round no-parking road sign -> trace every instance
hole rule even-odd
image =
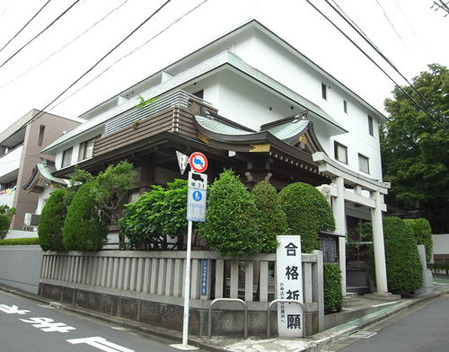
[[[189,162],[192,170],[200,173],[204,172],[207,168],[208,167],[208,163],[207,159],[205,155],[199,152],[195,152],[190,155]]]

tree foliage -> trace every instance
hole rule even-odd
[[[96,178],[96,181],[101,188],[107,191],[107,193],[101,193],[105,195],[105,197],[99,197],[98,201],[100,205],[104,210],[109,219],[111,224],[118,224],[118,219],[122,218],[124,205],[128,200],[128,192],[134,188],[134,179],[136,175],[132,164],[126,161],[122,161],[114,165],[109,165],[105,171],[100,172]]]
[[[101,188],[94,182],[87,182],[78,189],[68,209],[63,228],[63,242],[64,246],[67,250],[84,251],[95,251],[100,250],[105,243],[108,232],[108,225],[101,208],[97,202],[98,194],[108,192]]]
[[[262,243],[262,252],[269,253],[275,252],[278,245],[276,238],[279,235],[286,235],[288,230],[287,220],[278,198],[278,192],[271,184],[265,181],[262,181],[253,188],[252,193],[255,199],[255,203],[258,210],[258,222],[260,226],[259,238]]]
[[[200,235],[206,240],[209,247],[215,248],[224,256],[253,256],[259,253],[262,248],[262,242],[259,234],[258,213],[253,195],[249,193],[232,170],[225,170],[213,183],[208,192],[208,202],[206,216],[206,222],[201,225],[200,230]]]
[[[419,94],[410,86],[400,88],[396,87],[393,92],[394,98],[385,100],[385,107],[389,115],[389,121],[385,123],[381,131],[381,145],[385,180],[392,183],[390,194],[388,202],[406,210],[421,210],[426,218],[431,219],[432,227],[442,232],[449,231],[449,221],[447,215],[449,207],[449,71],[444,65],[431,64],[428,71],[422,73],[413,80],[413,85]],[[408,95],[412,97],[421,106],[430,112],[431,117],[411,100]]]
[[[178,179],[168,183],[166,188],[158,185],[153,185],[151,191],[143,194],[134,202],[126,205],[126,209],[123,217],[119,221],[120,233],[128,238],[133,248],[160,250],[166,250],[172,248],[179,248],[180,243],[187,231],[186,209],[187,205],[187,181]],[[174,243],[168,239],[175,239]]]
[[[132,164],[126,161],[122,161],[114,165],[109,165],[107,169],[99,173],[95,179],[96,182],[101,189],[107,192],[97,192],[97,203],[102,209],[105,215],[109,220],[109,225],[118,225],[119,218],[122,218],[124,209],[124,205],[128,200],[129,191],[134,188],[134,180],[136,173]],[[119,246],[122,250],[125,246],[125,238],[119,234]]]
[[[68,196],[70,192],[65,189],[57,189],[52,192],[43,209],[38,224],[38,231],[39,243],[44,251],[64,251],[65,249],[62,240],[63,227],[69,204]]]
[[[1,205],[0,208],[0,239],[3,239],[6,235],[9,229],[12,219],[16,212],[16,208],[10,208],[9,206],[5,205]]]
[[[308,184],[298,182],[289,185],[280,191],[279,196],[282,208],[286,215],[290,235],[301,235],[301,248],[303,252],[308,253],[320,248],[318,231],[331,231],[335,229],[335,222],[331,208],[325,197],[314,187]]]

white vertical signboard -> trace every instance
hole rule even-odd
[[[277,298],[280,299],[294,300],[303,303],[303,282],[302,271],[301,248],[301,236],[276,236],[279,243],[276,254],[277,272]],[[280,337],[300,337],[304,336],[303,331],[303,317],[301,313],[301,308],[298,304],[278,303],[278,333]]]

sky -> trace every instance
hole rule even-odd
[[[391,97],[394,83],[315,9],[305,0],[172,0],[155,13],[167,0],[110,0],[106,1],[88,0],[0,0],[0,132],[33,109],[42,109],[61,116],[76,117],[170,64],[249,19],[255,18],[368,102],[383,113],[384,100]],[[309,0],[390,76],[399,85],[409,85],[400,75],[404,76],[410,81],[428,68],[427,64],[436,63],[449,67],[449,47],[446,42],[449,31],[449,18],[444,10],[432,8],[434,0]],[[341,10],[353,25],[360,29],[394,66],[396,70],[377,54],[332,8],[329,4]],[[24,25],[42,8],[39,14],[21,31]]]

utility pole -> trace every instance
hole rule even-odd
[[[434,4],[430,7],[435,10],[433,11],[439,11],[437,10],[441,9],[446,12],[444,16],[445,17],[447,17],[449,14],[449,1],[438,0],[433,2]]]

